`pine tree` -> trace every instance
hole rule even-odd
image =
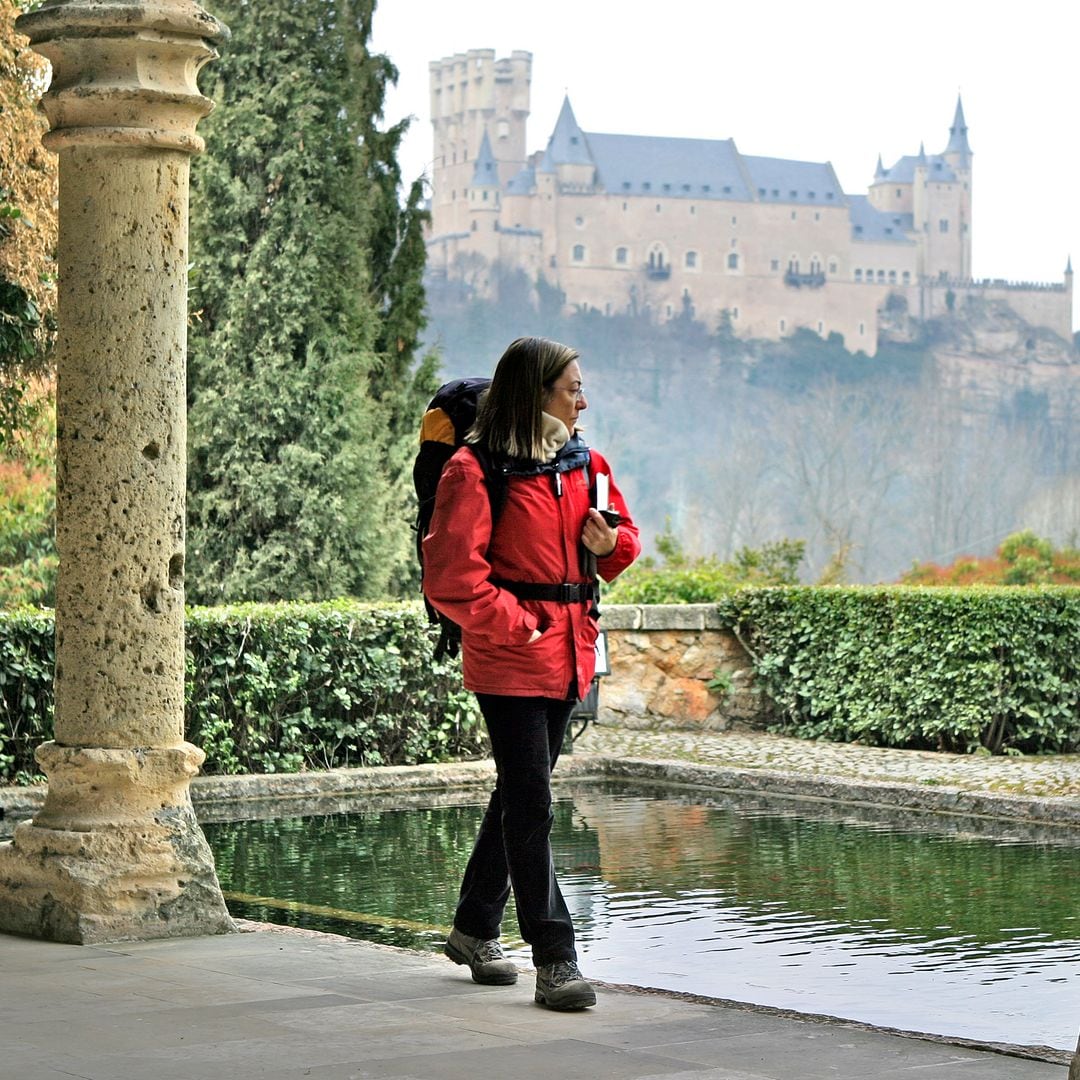
[[[46,62],[30,50],[27,39],[15,31],[15,20],[22,8],[13,0],[0,0],[0,445],[7,446],[20,426],[27,421],[42,393],[30,393],[29,376],[46,372],[52,337],[53,314],[55,307],[55,265],[57,174],[56,158],[42,147],[41,139],[47,125],[35,104],[45,85]]]
[[[384,595],[407,578],[412,546],[402,468],[431,375],[427,364],[414,374],[416,338],[423,324],[421,217],[418,188],[402,210],[396,201],[400,175],[394,157],[402,126],[378,132],[386,82],[397,74],[386,59],[367,52],[373,2],[354,5],[341,0],[222,0],[214,9],[234,34],[211,71],[209,92],[219,106],[202,127],[208,153],[194,164],[192,201],[193,317],[190,348],[189,595],[197,601]]]

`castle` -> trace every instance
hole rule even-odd
[[[434,155],[428,263],[432,276],[468,282],[478,296],[495,296],[499,273],[517,270],[562,292],[567,309],[644,314],[661,321],[689,312],[712,328],[726,327],[739,337],[777,340],[805,327],[825,337],[838,332],[851,352],[876,353],[881,312],[887,302],[925,320],[975,296],[1004,302],[1029,323],[1072,341],[1072,260],[1061,283],[1037,284],[971,280],[973,155],[960,99],[942,153],[906,155],[887,169],[880,159],[867,195],[846,194],[830,164],[743,155],[730,138],[714,140],[592,133],[581,129],[567,97],[544,152],[526,153],[532,54],[521,50],[498,60],[493,49],[475,49],[430,63]]]

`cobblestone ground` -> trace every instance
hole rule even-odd
[[[640,730],[593,723],[575,743],[575,750],[657,760],[669,760],[817,776],[945,786],[975,791],[1037,796],[1080,796],[1080,755],[1013,757],[969,756],[808,741],[760,733],[671,730]]]

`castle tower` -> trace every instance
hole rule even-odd
[[[958,94],[949,142],[942,156],[957,175],[959,190],[957,232],[959,267],[957,275],[961,280],[969,280],[971,276],[972,176],[972,153],[967,136],[968,130],[964,115],[961,96]]]
[[[526,160],[526,124],[528,115],[532,55],[525,51],[513,51],[509,58],[496,59],[494,49],[474,49],[429,64],[433,139],[432,180],[435,197],[432,208],[432,235],[436,237],[469,230],[470,187],[482,142],[488,136],[490,157],[497,163],[498,183],[503,184],[523,168]]]
[[[468,204],[469,230],[472,235],[471,249],[484,256],[490,264],[498,258],[498,218],[500,207],[501,187],[499,177],[499,167],[493,153],[490,138],[485,130],[475,160],[468,190]]]

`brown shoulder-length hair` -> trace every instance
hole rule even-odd
[[[540,337],[522,337],[511,343],[497,364],[490,386],[481,400],[475,422],[466,437],[466,442],[483,445],[492,452],[516,458],[543,460],[542,414],[555,382],[570,363],[578,359],[580,353],[568,346]]]

